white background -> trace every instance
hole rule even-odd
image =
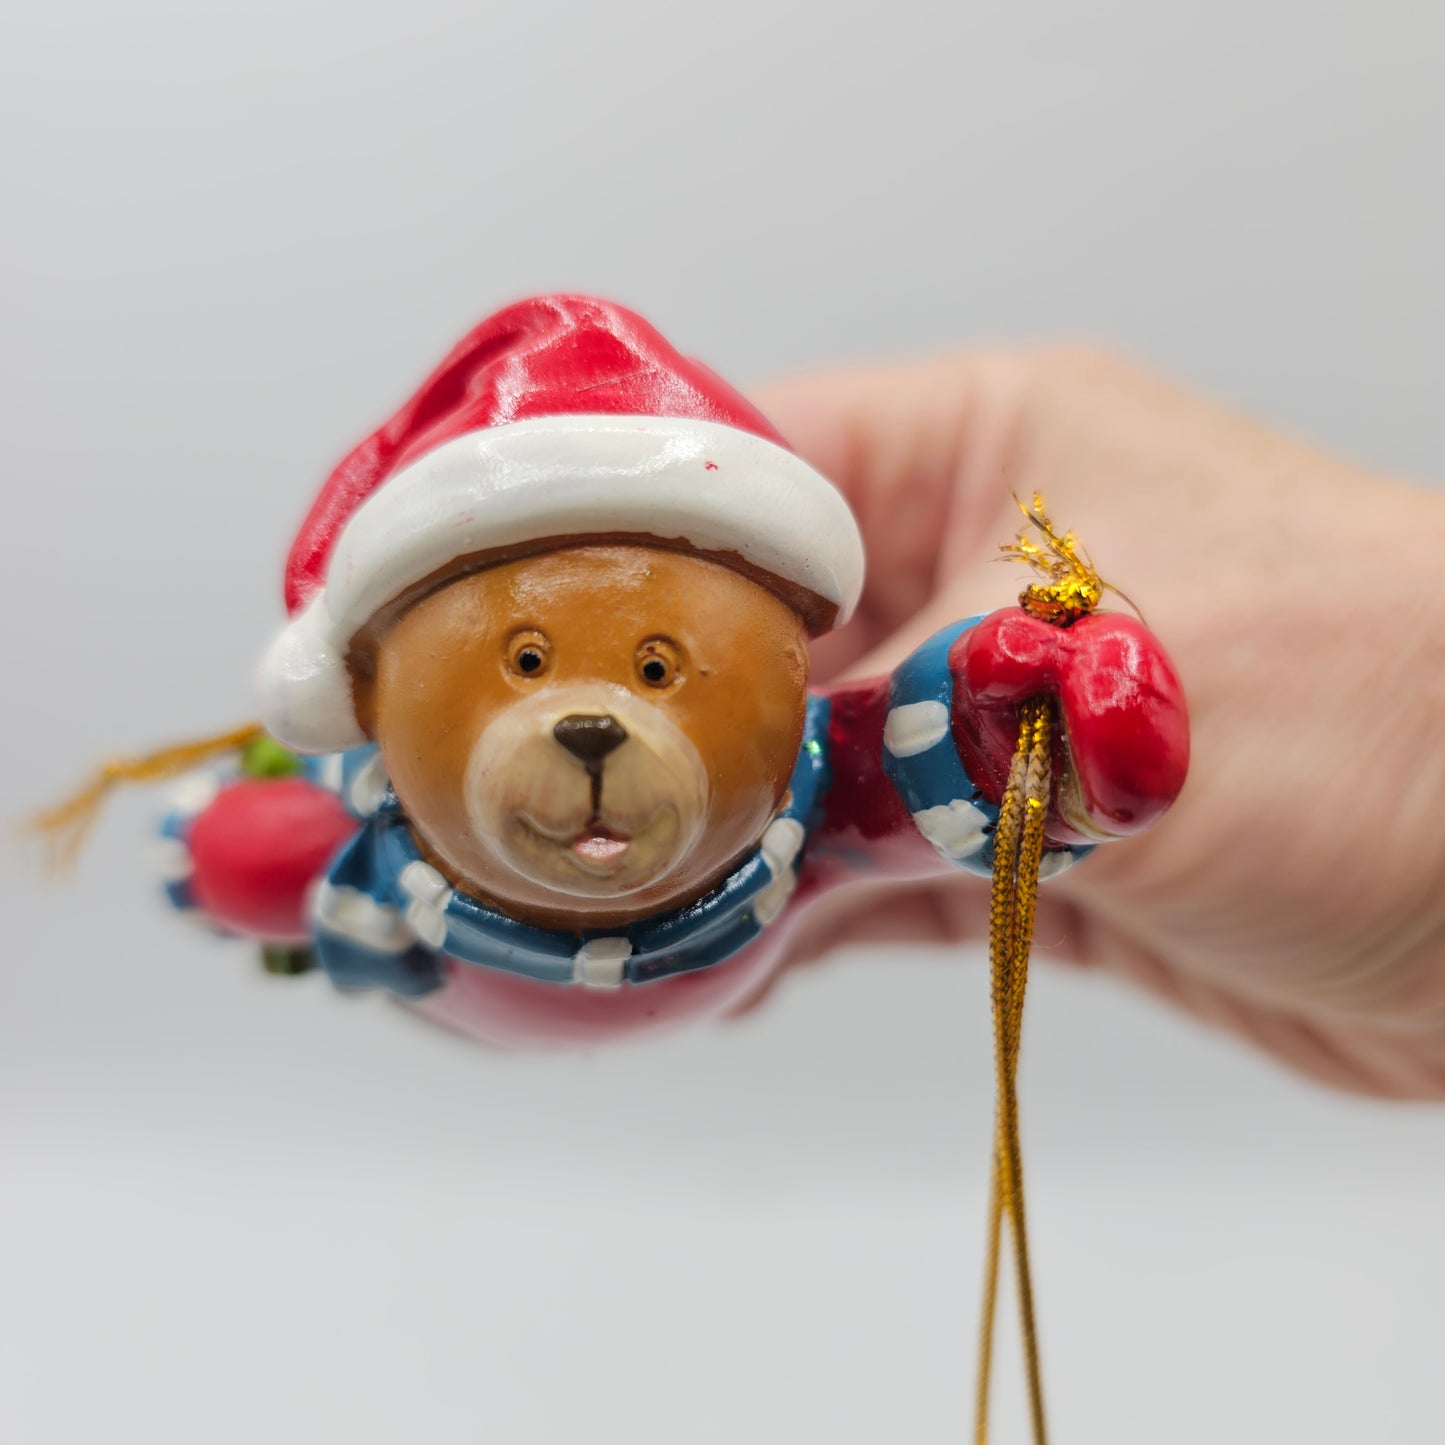
[[[532,289],[588,288],[637,306],[678,344],[741,382],[807,365],[1001,338],[1100,336],[1336,450],[1426,479],[1443,471],[1445,27],[1434,4],[1235,3],[667,4],[89,3],[12,6],[0,21],[0,413],[7,817],[65,788],[92,757],[244,720],[252,662],[279,619],[280,557],[324,469],[487,309]],[[195,936],[156,906],[145,850],[150,803],[117,806],[70,889],[53,890],[7,853],[0,1000],[0,1439],[20,1445],[436,1442],[957,1441],[968,1421],[990,1096],[983,966],[974,955],[848,955],[792,978],[758,1017],[599,1057],[501,1057],[430,1032],[384,1003],[260,977],[245,950]],[[1318,1091],[1112,985],[1044,964],[1036,972],[1022,1082],[1047,1380],[1059,1442],[1432,1442],[1445,1433],[1445,1135],[1439,1110],[1365,1104]],[[999,1441],[1023,1439],[1016,1375],[1005,1373]]]

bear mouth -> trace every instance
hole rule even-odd
[[[623,862],[632,842],[631,837],[600,824],[591,824],[576,835],[568,845],[573,856],[583,866],[600,871],[610,871]]]
[[[523,811],[516,815],[521,826],[536,839],[562,855],[573,865],[585,873],[597,877],[610,877],[622,871],[629,864],[635,845],[641,843],[663,824],[670,810],[664,805],[639,829],[629,832],[603,821],[600,816],[595,815],[580,829],[561,830],[543,826]]]

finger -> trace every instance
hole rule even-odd
[[[806,963],[846,947],[887,944],[888,952],[900,944],[968,945],[985,943],[989,937],[990,882],[961,871],[949,877],[909,886],[885,880],[872,884],[860,883],[817,904],[788,944],[787,957],[790,963]],[[1075,902],[1046,888],[1038,897],[1035,932],[1040,946],[1074,957],[1078,920]]]
[[[824,373],[774,384],[760,390],[759,403],[796,450],[840,487],[856,514],[869,556],[868,578],[855,622],[816,653],[817,668],[825,674],[852,663],[919,611],[937,590],[940,572],[990,539],[1013,424],[1026,383],[1028,364],[1024,355],[972,353],[901,365]]]
[[[814,966],[843,947],[874,949],[880,959],[907,945],[938,945],[986,938],[988,911],[988,885],[979,879],[965,876],[948,882],[963,885],[953,898],[939,896],[950,891],[947,884],[923,884],[900,887],[896,880],[861,881],[812,903],[786,948],[781,966],[731,1011],[736,1017],[752,1012],[768,1000],[781,979],[797,968]]]
[[[756,391],[756,401],[794,449],[838,486],[863,522],[887,519],[894,503],[952,487],[965,436],[1017,395],[1031,365],[1027,352],[978,351],[893,364],[822,371],[763,384]]]
[[[900,946],[921,944],[944,948],[979,947],[988,944],[989,887],[986,881],[961,873],[953,878],[901,889],[896,883],[863,884],[821,903],[788,945],[783,965],[733,1011],[736,1016],[750,1013],[770,998],[780,981],[797,969],[815,966],[844,948],[871,951],[876,962],[886,966]],[[1081,963],[1077,905],[1046,890],[1039,895],[1034,937],[1037,954],[1054,963]]]

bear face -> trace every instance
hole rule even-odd
[[[756,842],[782,801],[801,742],[806,704],[806,625],[794,607],[741,572],[698,554],[631,542],[583,542],[454,574],[355,640],[350,658],[358,717],[380,750],[422,850],[453,882],[512,916],[548,927],[576,930],[615,927],[688,903],[719,881]]]

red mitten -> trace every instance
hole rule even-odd
[[[299,777],[282,778],[243,778],[224,787],[191,824],[186,837],[193,863],[191,890],[196,904],[222,927],[272,943],[308,942],[311,932],[304,912],[307,892],[359,827],[336,794]]]
[[[1055,810],[1047,831],[1051,841],[1063,843],[1101,842],[1139,832],[1151,825],[1177,797],[1188,771],[1189,722],[1180,680],[1157,638],[1139,620],[1125,614],[1093,613],[1064,628],[1039,620],[1017,607],[996,611],[959,637],[949,652],[949,666],[954,678],[953,733],[967,771],[992,803],[1001,800],[1019,735],[1018,706],[1028,698],[1046,695],[1055,699],[1062,727],[1055,758]]]

